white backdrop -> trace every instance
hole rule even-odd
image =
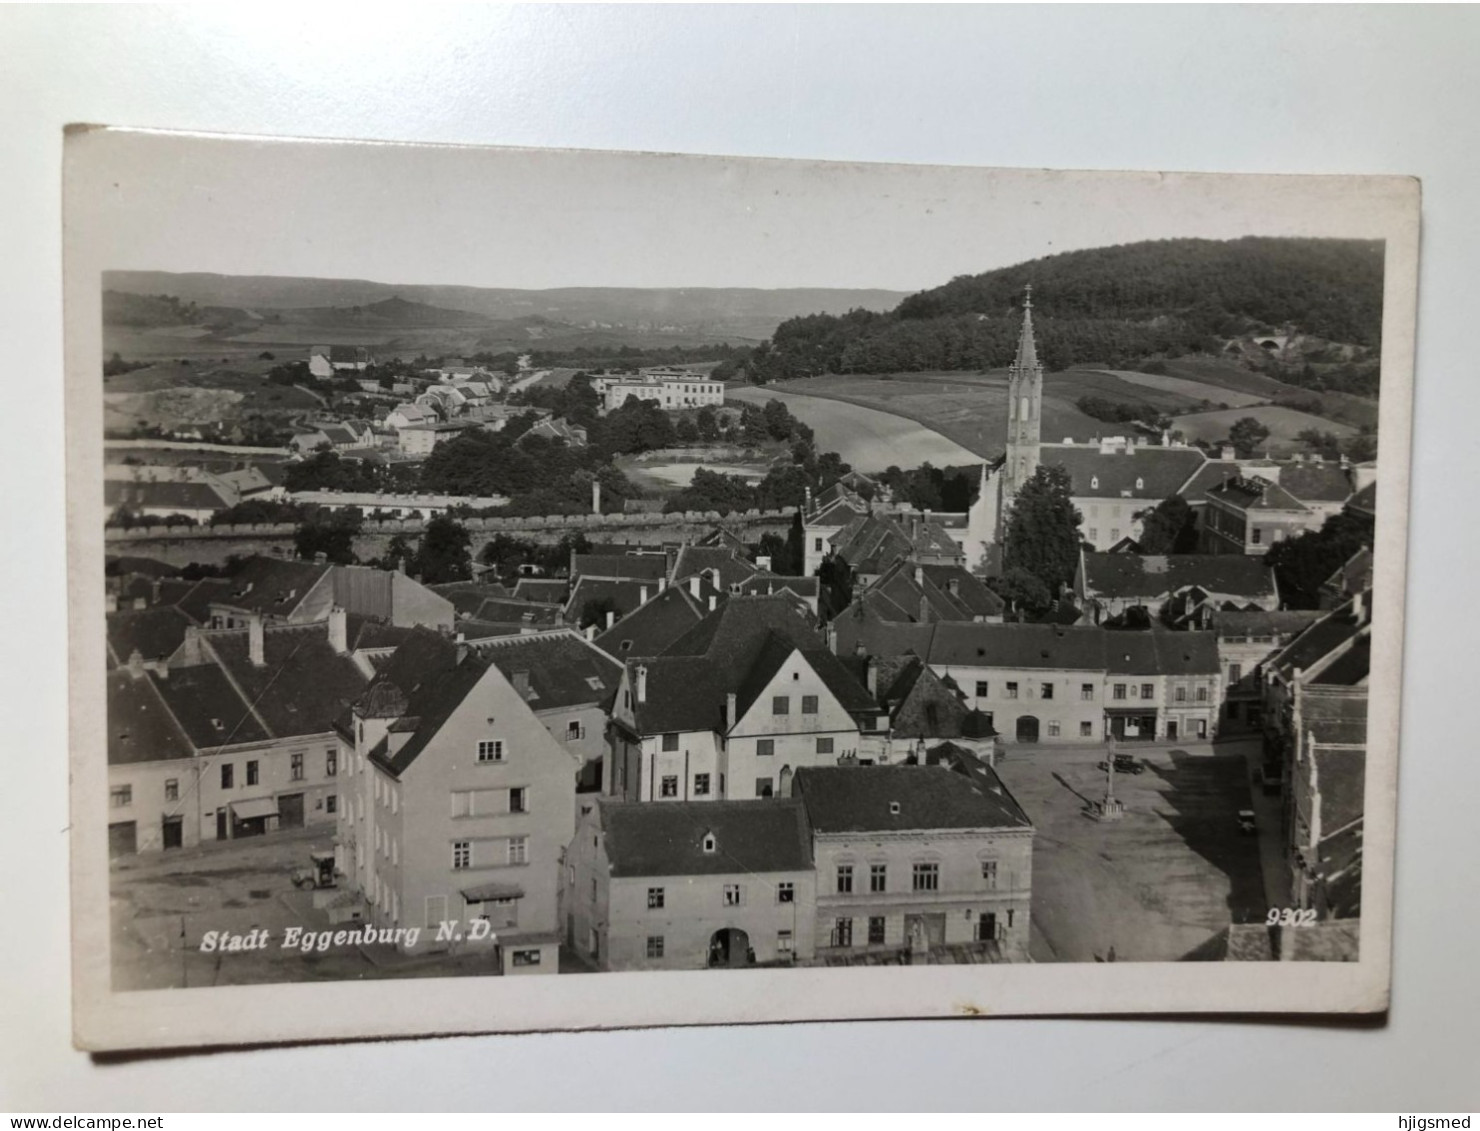
[[[1472,707],[1476,610],[1468,568],[1478,559],[1474,268],[1480,261],[1480,72],[1473,66],[1480,16],[1474,8],[751,7],[309,10],[258,6],[238,9],[0,8],[0,369],[6,382],[4,622],[0,828],[0,1111],[581,1107],[1322,1108],[1434,1112],[1477,1105],[1473,1055],[1480,1042],[1476,804],[1480,787]],[[371,1043],[96,1062],[69,1046],[59,178],[62,126],[71,121],[233,132],[1036,167],[1412,173],[1424,179],[1424,219],[1392,1014],[1383,1025],[1058,1020],[816,1025]]]

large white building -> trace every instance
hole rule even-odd
[[[664,410],[724,405],[725,384],[721,381],[713,380],[698,373],[681,370],[647,370],[636,374],[603,375],[592,378],[592,386],[602,399],[604,411],[610,411],[620,407],[630,399],[651,400]]]

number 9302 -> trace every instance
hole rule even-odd
[[[1273,908],[1269,910],[1266,916],[1266,926],[1300,927],[1312,925],[1316,922],[1316,910],[1310,909]]]

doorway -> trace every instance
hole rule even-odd
[[[176,816],[162,818],[162,846],[165,850],[182,848],[183,844],[183,817]]]
[[[304,824],[304,795],[300,793],[281,795],[278,799],[278,829],[301,828]]]
[[[748,933],[738,928],[724,928],[714,932],[710,942],[708,966],[713,967],[726,967],[731,968],[747,966],[751,960]]]
[[[1018,717],[1016,724],[1016,738],[1018,742],[1029,743],[1036,743],[1039,739],[1039,721],[1037,717],[1028,715]]]

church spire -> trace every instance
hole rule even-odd
[[[1015,359],[1012,366],[1016,369],[1036,368],[1038,364],[1032,321],[1032,284],[1025,285],[1024,315]]]

